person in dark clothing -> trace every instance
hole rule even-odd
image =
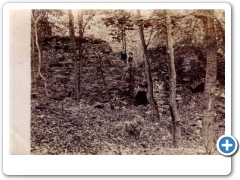
[[[127,54],[125,52],[121,52],[121,60],[125,61],[123,62],[126,63],[127,61]]]
[[[132,64],[133,60],[133,53],[131,52],[129,52],[128,63],[131,64]]]

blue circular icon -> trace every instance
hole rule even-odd
[[[232,136],[231,136],[224,135],[220,137],[217,142],[217,148],[219,152],[223,155],[228,156],[233,155],[236,151],[238,147],[238,143],[236,139]]]

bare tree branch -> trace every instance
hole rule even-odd
[[[154,30],[153,26],[152,26],[149,38],[146,45],[147,48],[149,44],[150,44],[152,35],[154,31]]]
[[[225,33],[225,26],[224,28],[218,18],[214,18],[215,22],[216,21],[220,28],[220,30],[224,35]]]
[[[178,16],[170,15],[172,20],[174,20],[185,19],[183,18],[194,16],[194,13],[189,13],[191,14],[181,15],[183,16]]]
[[[32,16],[31,16],[34,23],[37,24],[38,22],[43,16],[42,14],[39,14],[37,18],[35,20],[34,18],[34,14],[32,10]]]
[[[87,25],[92,18],[93,18],[94,14],[92,11],[91,14],[89,16],[86,20],[85,24],[84,24],[82,29],[83,31],[84,32]]]

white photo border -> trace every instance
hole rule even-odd
[[[67,155],[57,156],[47,155],[43,156],[33,155],[9,155],[9,131],[10,113],[9,100],[11,87],[9,85],[10,79],[10,68],[9,64],[10,58],[9,54],[10,50],[9,29],[9,10],[14,9],[78,9],[79,6],[82,9],[124,9],[128,6],[128,9],[225,9],[225,56],[226,60],[225,71],[225,118],[225,135],[231,135],[231,6],[226,3],[6,3],[3,8],[3,95],[3,172],[8,175],[228,175],[231,171],[231,158],[218,155],[146,155],[85,155]],[[27,102],[26,100],[23,104]],[[29,125],[30,127],[30,118]]]

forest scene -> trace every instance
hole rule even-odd
[[[126,9],[102,10],[69,9],[63,10],[33,9],[31,13],[31,136],[31,154],[38,155],[179,155],[210,155],[219,154],[216,147],[216,143],[219,137],[225,133],[225,10],[200,10],[190,9],[186,10],[152,9],[130,10]]]

